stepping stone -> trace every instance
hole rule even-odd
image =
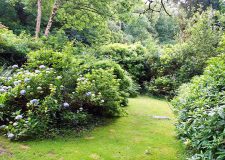
[[[92,140],[96,137],[89,136],[88,137],[84,137],[84,139],[88,140]]]
[[[166,116],[154,116],[151,118],[155,119],[162,120],[170,120],[170,118]]]
[[[26,145],[20,145],[20,148],[24,150],[26,150],[30,149],[30,147]]]
[[[149,150],[145,150],[144,154],[149,155],[151,154],[151,151]]]

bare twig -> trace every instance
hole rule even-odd
[[[154,0],[148,0],[144,3],[147,4],[148,4],[148,8],[144,10],[141,14],[144,14],[150,11],[151,13],[156,12],[161,12],[162,10],[163,8],[163,10],[167,15],[171,16],[167,10],[165,6],[165,2],[162,0],[159,1],[161,2],[157,2],[156,0],[156,3],[154,4],[155,1]],[[160,9],[155,9],[158,3],[159,5],[160,3]],[[167,1],[168,3],[168,0]]]

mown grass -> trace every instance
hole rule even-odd
[[[185,158],[182,144],[175,138],[175,129],[173,124],[174,120],[172,112],[165,101],[155,99],[147,97],[139,97],[137,98],[130,99],[128,110],[128,116],[116,119],[107,125],[98,127],[91,131],[79,137],[75,136],[68,136],[45,140],[25,142],[10,142],[1,136],[0,140],[0,159],[3,160],[182,160]],[[157,120],[152,118],[153,115],[169,116],[173,120]]]

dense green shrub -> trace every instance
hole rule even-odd
[[[94,62],[88,63],[83,59],[69,54],[57,52],[50,50],[40,50],[29,54],[27,63],[21,69],[16,65],[11,66],[11,74],[8,74],[1,77],[0,98],[0,122],[3,132],[11,139],[16,139],[29,138],[35,136],[49,136],[62,127],[76,127],[81,124],[85,123],[90,116],[120,116],[122,109],[120,107],[126,105],[127,97],[130,95],[125,94],[126,88],[130,88],[130,82],[126,72],[113,62],[107,61],[101,63],[96,61],[96,66]]]
[[[61,52],[55,52],[51,50],[47,50],[43,49],[43,50],[32,52],[29,54],[29,58],[27,63],[29,68],[31,67],[35,69],[36,68],[42,64],[47,65],[45,66],[53,67],[65,77],[69,80],[66,83],[69,89],[75,87],[72,80],[70,79],[74,79],[78,78],[76,74],[83,75],[93,71],[92,70],[104,69],[105,70],[112,70],[112,74],[116,76],[114,77],[119,80],[119,85],[120,93],[122,96],[122,103],[123,105],[127,105],[127,99],[129,96],[137,94],[137,90],[138,90],[135,84],[130,77],[128,73],[124,70],[116,63],[110,60],[101,60],[97,59],[93,56],[89,55],[89,54],[81,56],[80,55],[76,56],[73,56],[74,53],[66,53],[62,54]]]
[[[63,54],[59,52],[55,52],[51,50],[47,50],[43,49],[35,52],[31,52],[29,55],[30,58],[28,60],[29,67],[36,68],[40,65],[43,64],[54,68],[61,72],[62,72],[62,74],[66,73],[65,77],[70,72],[69,76],[66,78],[70,79],[72,74],[72,76],[77,76],[74,73],[84,74],[91,71],[93,69],[100,69],[113,70],[113,74],[117,77],[116,78],[120,80],[120,88],[121,92],[123,92],[124,97],[128,97],[131,95],[136,95],[137,93],[138,87],[132,80],[128,73],[124,70],[116,62],[109,60],[101,60],[97,59],[93,56],[89,55],[89,54],[81,56],[79,55],[73,56],[74,53],[65,53]],[[66,70],[66,72],[63,71]]]
[[[34,40],[29,36],[24,33],[20,34],[20,36],[16,36],[13,32],[9,30],[4,28],[0,28],[0,58],[3,59],[1,63],[5,63],[5,61],[7,61],[13,63],[21,63],[25,61],[26,53],[27,53],[40,47],[41,45],[41,41]]]
[[[58,30],[60,31],[56,31],[52,33],[47,37],[45,36],[41,37],[41,38],[43,45],[44,43],[43,48],[52,49],[55,51],[62,51],[69,43],[73,43],[71,42],[70,42],[67,36],[63,30]]]
[[[167,98],[172,98],[170,97],[175,96],[175,92],[174,90],[178,87],[176,86],[177,84],[176,80],[172,77],[166,76],[161,76],[163,77],[159,77],[155,79],[153,79],[149,82],[146,82],[145,85],[146,88],[145,88],[148,92],[150,94],[156,96],[167,96],[165,97],[170,96]]]
[[[1,98],[1,124],[4,125],[3,129],[4,131],[10,139],[19,139],[34,136],[47,136],[51,134],[51,130],[58,127],[63,124],[63,117],[73,108],[66,109],[65,107],[71,102],[67,102],[68,97],[65,92],[64,89],[62,77],[58,75],[54,69],[50,68],[46,68],[45,69],[43,65],[39,67],[44,69],[37,70],[26,70],[22,68],[17,70],[11,77],[1,77],[2,82],[1,91],[2,89]],[[71,124],[75,123],[71,119]]]
[[[120,90],[121,90],[124,97],[133,97],[137,96],[138,92],[139,88],[140,89],[138,85],[133,81],[131,77],[120,65],[113,61],[109,60],[99,60],[95,62],[92,59],[92,63],[89,62],[89,68],[100,69],[112,69],[114,74],[116,77],[116,78],[120,80]],[[124,105],[127,105],[127,98],[124,102]]]
[[[214,159],[221,160],[225,158],[225,154],[224,149],[225,148],[224,141],[225,133],[224,135],[225,121],[225,101],[224,103],[225,95],[225,55],[218,56],[220,57],[212,58],[209,62],[208,67],[204,70],[204,74],[202,76],[196,77],[188,84],[183,85],[179,90],[179,94],[172,102],[175,110],[177,114],[178,120],[177,127],[179,135],[184,142],[187,146],[187,148],[191,150],[193,155],[190,159],[197,160],[212,160]]]
[[[146,73],[145,66],[146,61],[147,51],[143,46],[139,44],[135,44],[131,45],[115,43],[116,44],[111,44],[102,46],[97,53],[97,57],[101,56],[103,58],[110,59],[116,62],[122,66],[126,71],[132,75],[133,79],[140,83],[143,82],[143,78],[144,78]]]
[[[67,70],[70,68],[74,68],[72,67],[75,66],[79,66],[80,61],[79,59],[75,60],[75,56],[74,58],[72,54],[63,54],[60,52],[55,51],[46,49],[42,49],[37,51],[31,52],[28,54],[27,67],[29,68],[33,68],[33,69],[37,68],[41,65],[43,65],[51,67],[55,69],[60,72],[62,72],[63,70]]]
[[[112,70],[95,69],[90,73],[88,73],[78,79],[75,98],[74,97],[75,104],[80,105],[78,104],[82,103],[82,106],[90,112],[99,115],[118,115],[120,114],[120,110],[121,102],[122,98],[119,91],[119,82],[115,77]]]

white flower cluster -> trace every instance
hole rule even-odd
[[[12,66],[13,69],[18,68],[18,64],[17,66],[16,64]]]
[[[80,77],[76,80],[79,82],[86,83],[88,82],[88,79],[84,77]]]
[[[92,92],[88,92],[87,91],[86,96],[91,96],[92,94]]]
[[[2,93],[6,92],[13,87],[9,86],[0,86],[0,93]]]
[[[77,113],[79,113],[83,111],[84,110],[83,107],[80,107],[77,111]]]
[[[14,81],[13,83],[16,87],[18,85],[23,81],[19,80],[16,80],[18,81]]]
[[[62,80],[62,76],[57,76],[56,79],[60,80],[61,78]]]
[[[7,133],[7,137],[10,139],[13,139],[14,138],[14,134],[12,133]]]
[[[25,95],[26,94],[26,90],[21,90],[20,93],[21,95]]]
[[[25,78],[24,81],[25,83],[29,83],[30,82],[30,78]]]
[[[36,75],[37,74],[41,73],[41,71],[39,70],[35,70]]]
[[[23,118],[23,116],[21,115],[17,115],[15,118],[15,120],[19,120]]]
[[[31,105],[37,106],[39,104],[39,100],[37,99],[32,99],[30,102]]]
[[[45,69],[46,68],[45,65],[41,65],[40,64],[39,69]]]
[[[63,105],[64,108],[69,108],[70,105],[68,104],[70,103],[64,102]]]

